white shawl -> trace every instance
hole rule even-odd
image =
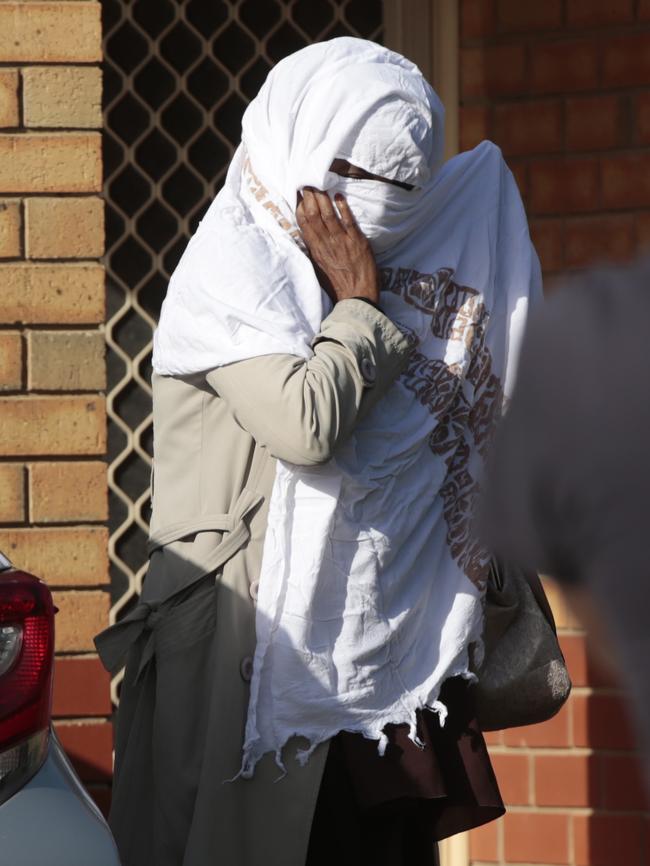
[[[411,62],[371,42],[343,38],[305,48],[277,64],[244,116],[242,144],[232,162],[224,189],[213,202],[173,275],[154,341],[154,370],[167,375],[190,374],[246,358],[279,352],[311,357],[311,342],[330,306],[303,251],[295,225],[296,193],[305,186],[344,192],[363,230],[370,236],[383,274],[382,308],[411,340],[412,352],[404,373],[325,466],[302,468],[278,461],[266,534],[256,613],[257,640],[241,775],[250,776],[261,755],[273,751],[281,767],[281,748],[292,735],[306,736],[311,748],[343,730],[359,732],[385,748],[385,725],[407,723],[417,744],[416,711],[426,707],[446,716],[438,697],[443,680],[456,675],[469,677],[468,646],[480,642],[483,588],[489,556],[471,534],[472,509],[492,428],[512,387],[516,358],[530,300],[540,292],[540,274],[518,191],[497,147],[487,141],[441,166],[444,110],[434,92]],[[342,158],[375,174],[415,185],[411,192],[375,180],[347,181],[328,171],[334,158]]]

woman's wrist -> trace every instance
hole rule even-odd
[[[346,300],[360,300],[365,302],[371,305],[380,312],[384,312],[383,311],[379,303],[366,296],[352,296]]]

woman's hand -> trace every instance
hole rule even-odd
[[[338,215],[328,194],[317,190],[306,188],[296,210],[297,221],[312,262],[322,286],[334,302],[355,297],[367,298],[375,303],[379,303],[379,277],[373,253],[367,239],[359,229],[345,198],[339,194],[335,198],[338,209]]]

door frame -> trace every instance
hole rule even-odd
[[[431,83],[445,106],[445,157],[449,158],[458,152],[459,140],[459,0],[384,0],[384,41],[386,46],[404,55],[416,63],[424,75]]]
[[[445,157],[450,158],[459,152],[459,0],[384,0],[384,42],[386,46],[406,56],[414,62],[433,86],[445,106]],[[439,848],[441,866],[470,866],[469,833],[463,833],[441,841]]]

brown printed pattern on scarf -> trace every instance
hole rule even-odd
[[[302,241],[299,230],[288,221],[282,214],[278,206],[273,202],[268,191],[256,175],[253,170],[250,158],[246,156],[243,163],[242,170],[243,177],[256,200],[272,215],[280,227],[289,233],[293,240]]]
[[[430,360],[415,348],[411,353],[406,366],[402,374],[402,378],[407,387],[415,394],[421,404],[426,407],[431,414],[439,416],[452,406],[457,397],[457,393],[461,380],[458,375],[458,371],[441,360]]]
[[[383,269],[384,288],[400,296],[410,305],[431,316],[431,331],[434,336],[446,340],[461,340],[469,351],[474,336],[475,329],[483,324],[486,313],[478,292],[470,287],[460,285],[452,279],[454,272],[452,268],[443,268],[432,274],[425,274],[412,269],[394,269]]]
[[[431,360],[418,350],[419,339],[410,329],[402,327],[413,348],[401,380],[438,421],[427,442],[433,453],[444,458],[448,469],[446,479],[440,490],[447,527],[447,540],[452,556],[470,580],[481,589],[485,585],[491,555],[476,539],[472,531],[472,516],[479,486],[469,471],[470,447],[468,439],[472,440],[480,455],[484,457],[503,405],[503,390],[499,379],[492,371],[492,358],[485,344],[485,332],[488,314],[478,292],[453,280],[454,269],[444,267],[432,275],[402,268],[382,270],[383,289],[399,295],[410,305],[431,316],[431,332],[437,338],[462,342],[471,358],[465,377],[461,365],[449,365],[441,360]]]

